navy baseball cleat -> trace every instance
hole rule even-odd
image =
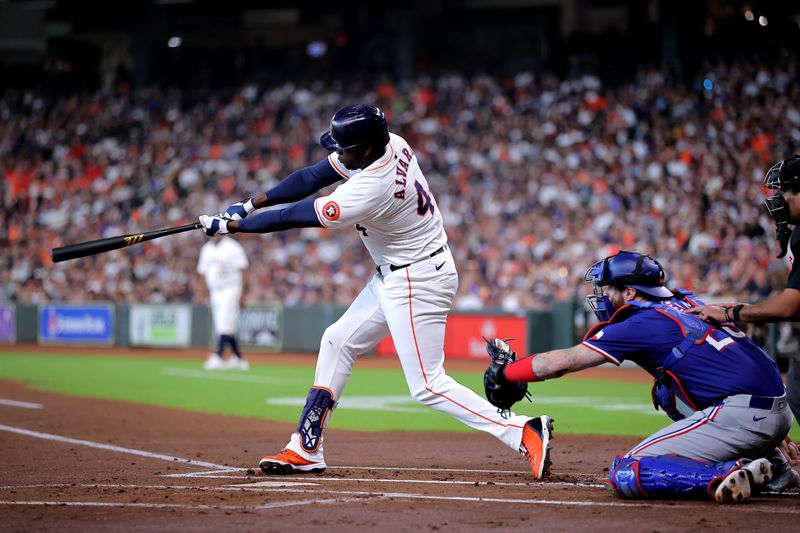
[[[530,419],[525,425],[520,446],[520,451],[524,454],[530,465],[535,478],[540,479],[544,478],[549,472],[551,462],[549,455],[551,447],[549,443],[552,438],[553,430],[553,419],[548,416],[544,415],[539,417]]]

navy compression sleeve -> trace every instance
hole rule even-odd
[[[246,233],[265,233],[285,230],[293,228],[314,227],[323,227],[314,208],[314,198],[309,198],[284,208],[265,211],[248,217],[239,221],[239,228],[237,232]]]
[[[293,202],[307,197],[324,187],[332,184],[342,179],[342,176],[335,171],[327,158],[313,165],[294,171],[266,192],[267,198],[267,205],[275,205]]]

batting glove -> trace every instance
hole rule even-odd
[[[229,220],[220,214],[213,216],[203,215],[199,216],[199,221],[203,227],[206,235],[212,237],[216,235],[229,234],[228,225]]]
[[[239,220],[243,219],[255,209],[252,198],[249,198],[242,202],[236,203],[227,208],[222,215],[226,218],[234,220]]]

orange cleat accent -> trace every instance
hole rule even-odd
[[[545,415],[532,419],[527,422],[524,428],[520,447],[520,451],[524,454],[530,465],[535,478],[540,480],[548,475],[551,462],[549,456],[551,447],[549,443],[552,438],[553,426],[553,419],[548,416]]]
[[[319,461],[313,461],[306,459],[297,453],[289,449],[285,449],[275,456],[266,456],[260,460],[259,466],[264,474],[269,475],[289,475],[295,473],[316,473],[323,472],[327,466],[323,460]]]

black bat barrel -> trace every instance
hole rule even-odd
[[[51,249],[51,258],[54,263],[98,254],[130,246],[169,235],[201,228],[200,222],[180,226],[155,230],[143,233],[112,237],[79,243]]]

